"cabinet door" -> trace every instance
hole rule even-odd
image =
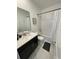
[[[28,59],[31,54],[33,53],[36,48],[38,44],[38,41],[37,36],[35,37],[29,41],[29,42],[25,44],[21,47],[18,49],[18,53],[19,53],[21,59]]]

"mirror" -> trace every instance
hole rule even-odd
[[[30,17],[30,13],[27,11],[18,7],[17,8],[17,30],[18,34],[20,32],[26,31],[30,31],[31,29],[31,24]]]

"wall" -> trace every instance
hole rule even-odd
[[[54,5],[44,9],[40,10],[39,13],[41,13],[52,10],[59,8],[61,8],[61,3],[56,3],[58,4],[54,4]]]
[[[30,0],[17,0],[17,7],[19,7],[30,12],[31,25],[31,31],[36,32],[38,32],[38,17],[37,17],[38,9]],[[32,20],[33,17],[37,18],[37,21],[37,25],[33,25]]]
[[[39,32],[40,27],[39,29],[40,25],[39,27],[40,23],[39,25],[40,22],[40,19],[37,15],[37,14],[47,11],[58,8],[62,5],[60,3],[54,4],[56,5],[50,6],[50,7],[45,9],[39,10],[39,8],[34,4],[33,3],[31,0],[17,0],[17,7],[19,7],[26,10],[30,12],[31,25],[31,31],[35,32]],[[33,25],[32,20],[33,17],[37,18],[37,24],[35,25]]]

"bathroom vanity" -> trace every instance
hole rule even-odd
[[[36,33],[30,32],[28,33],[20,33],[23,35],[18,39],[17,44],[17,50],[19,54],[20,58],[21,59],[28,59],[29,57],[34,51],[38,45],[38,37],[37,39],[38,34]]]

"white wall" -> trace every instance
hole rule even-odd
[[[39,20],[37,14],[43,12],[47,11],[58,8],[62,5],[60,3],[54,4],[56,5],[51,6],[48,8],[41,10],[39,10],[39,7],[38,7],[34,4],[33,3],[31,0],[17,0],[17,6],[30,12],[31,25],[31,30],[35,32],[39,32],[39,29],[40,17]],[[37,18],[37,24],[35,25],[33,25],[32,20],[33,17]]]
[[[30,12],[31,25],[31,30],[35,32],[38,31],[38,23],[37,21],[37,25],[33,25],[32,20],[33,17],[38,18],[37,16],[38,10],[38,8],[29,0],[17,0],[17,6]],[[38,19],[37,20],[38,22]]]
[[[40,10],[39,13],[41,13],[52,10],[59,8],[61,8],[61,3],[56,3],[58,4],[54,4],[54,5],[44,9]]]

